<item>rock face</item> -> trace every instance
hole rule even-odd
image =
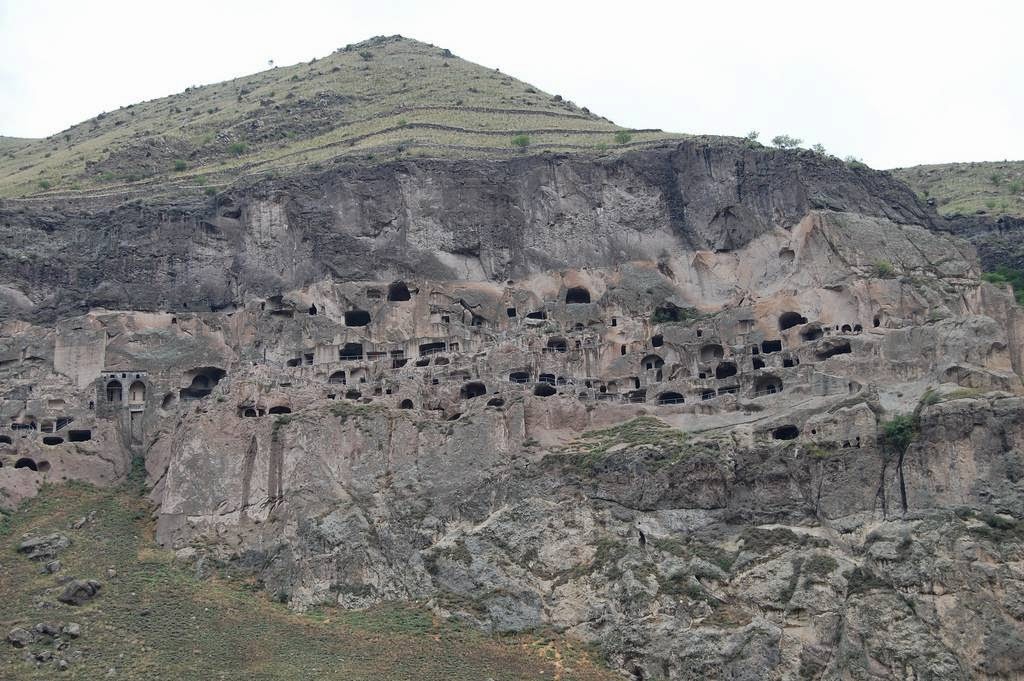
[[[271,593],[300,610],[322,602],[356,608],[387,599],[426,599],[440,612],[497,632],[549,627],[592,642],[632,679],[1011,678],[1024,672],[1024,583],[1019,569],[1024,533],[1023,319],[1008,293],[981,281],[972,247],[937,230],[937,218],[892,178],[807,153],[755,150],[723,141],[648,149],[606,159],[541,154],[510,161],[416,161],[348,167],[231,189],[211,199],[120,205],[111,199],[1,204],[0,223],[24,244],[25,260],[2,260],[4,417],[14,427],[0,447],[0,490],[8,506],[33,493],[40,481],[66,478],[113,484],[144,463],[158,519],[157,539],[186,558],[230,560],[251,570]],[[71,582],[72,600],[90,584]]]

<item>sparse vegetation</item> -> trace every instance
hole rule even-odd
[[[614,138],[616,143],[621,145],[630,142],[632,138],[631,134],[625,131],[619,131],[615,133]]]
[[[1012,288],[1016,300],[1018,304],[1024,305],[1024,271],[1007,267],[1000,267],[992,272],[987,272],[982,275],[983,280],[998,285],[1005,285],[1009,284]]]
[[[243,142],[235,142],[229,145],[228,150],[230,153],[236,156],[240,156],[247,151],[247,145]]]
[[[876,278],[885,279],[893,278],[895,275],[895,269],[891,262],[884,260],[877,260],[873,266],[873,274]]]
[[[188,164],[183,159],[179,159],[174,162],[173,169],[177,172],[181,172],[187,170]]]
[[[493,638],[455,621],[438,620],[422,603],[384,604],[354,612],[324,605],[301,615],[287,609],[288,592],[269,594],[247,571],[207,562],[208,578],[200,580],[190,565],[176,561],[174,553],[152,544],[153,519],[138,484],[119,490],[102,490],[78,483],[49,487],[9,515],[0,513],[0,540],[4,545],[3,578],[0,582],[0,619],[10,626],[30,626],[39,621],[75,621],[81,624],[82,636],[68,648],[83,653],[60,678],[101,680],[114,667],[117,679],[310,679],[331,677],[352,680],[474,681],[489,677],[506,681],[557,677],[557,664],[544,653],[558,651],[567,678],[610,681],[618,676],[600,667],[585,647],[546,635],[521,635]],[[40,573],[39,564],[14,553],[13,547],[25,533],[40,534],[55,531],[67,532],[73,543],[59,555],[66,573],[102,580],[102,592],[93,602],[74,608],[57,604],[41,612],[37,602],[53,600],[54,576]],[[5,643],[0,648],[0,676],[31,681],[58,678],[54,665],[23,661],[19,650]],[[95,513],[81,530],[68,531],[71,521]],[[348,590],[355,593],[366,588],[355,584]],[[465,559],[455,546],[453,559]]]
[[[782,149],[790,149],[799,147],[803,142],[803,140],[798,138],[793,137],[786,134],[781,134],[772,138],[772,143],[773,145]]]
[[[525,150],[530,144],[530,136],[523,134],[512,137],[511,142],[512,146],[522,150]]]
[[[894,175],[912,187],[919,195],[929,198],[941,213],[947,215],[969,215],[980,211],[1019,216],[1024,216],[1024,196],[1020,196],[1024,188],[1024,161],[1002,161],[1004,162],[959,163],[911,167],[893,170]]]

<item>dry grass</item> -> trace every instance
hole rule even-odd
[[[202,185],[229,183],[241,173],[314,164],[340,157],[380,160],[405,156],[456,157],[505,156],[523,152],[512,148],[511,138],[519,133],[530,136],[529,150],[614,150],[628,146],[616,143],[615,133],[623,129],[579,107],[497,71],[462,60],[437,47],[402,38],[380,38],[346,48],[313,62],[273,69],[234,80],[190,89],[185,92],[108,112],[45,139],[31,141],[0,139],[0,197],[94,191],[138,183],[194,182]],[[657,131],[632,132],[629,146],[682,137]]]
[[[223,569],[204,581],[174,563],[172,554],[153,545],[150,510],[135,492],[101,490],[77,484],[50,488],[8,517],[0,518],[0,543],[3,547],[0,574],[0,626],[4,634],[15,625],[29,628],[37,622],[80,622],[84,634],[70,646],[83,657],[59,678],[102,679],[114,667],[117,679],[343,679],[347,681],[392,679],[428,680],[609,679],[618,678],[598,665],[582,646],[557,638],[529,635],[495,638],[435,617],[418,603],[392,604],[358,612],[330,608],[300,615],[271,600],[246,576]],[[60,574],[99,579],[105,584],[98,598],[77,609],[55,602],[60,587],[53,576],[39,574],[39,566],[14,552],[23,534],[62,531],[72,539],[73,545],[59,556],[65,566]],[[0,679],[52,679],[58,674],[52,665],[35,666],[22,660],[20,651],[5,643],[0,646]],[[96,519],[79,530],[68,530],[69,522],[94,510]],[[108,566],[118,571],[115,578],[105,577]],[[47,647],[36,643],[32,651]]]
[[[919,166],[892,170],[895,176],[909,185],[923,200],[933,199],[939,212],[945,215],[981,213],[991,215],[1009,215],[1024,216],[1024,161],[957,163]]]

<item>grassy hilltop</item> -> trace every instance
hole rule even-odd
[[[961,215],[982,214],[994,216],[1005,215],[1024,216],[1024,161],[1006,161],[998,162],[955,163],[917,166],[891,170],[893,174],[908,185],[924,199],[933,200],[937,210],[944,215]]]
[[[444,49],[396,36],[377,38],[345,47],[322,59],[267,71],[220,83],[190,88],[185,92],[107,112],[40,141],[0,137],[0,196],[87,191],[139,183],[213,184],[226,182],[241,173],[276,171],[322,163],[339,156],[368,159],[416,156],[465,157],[508,156],[528,150],[597,150],[619,148],[679,137],[658,131],[628,131],[572,103],[500,72],[461,59]]]

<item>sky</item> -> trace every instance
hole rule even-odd
[[[957,161],[1024,160],[1024,49],[1020,48],[1024,6],[1019,0],[835,2],[704,0],[700,2],[535,2],[361,0],[351,1],[178,0],[171,2],[0,0],[0,136],[45,137],[104,111],[266,69],[271,58],[279,66],[312,59],[372,36],[399,34],[450,49],[460,57],[497,69],[582,105],[620,125],[690,133],[742,135],[757,129],[762,143],[781,133],[824,145],[831,154],[858,157],[877,169]]]

